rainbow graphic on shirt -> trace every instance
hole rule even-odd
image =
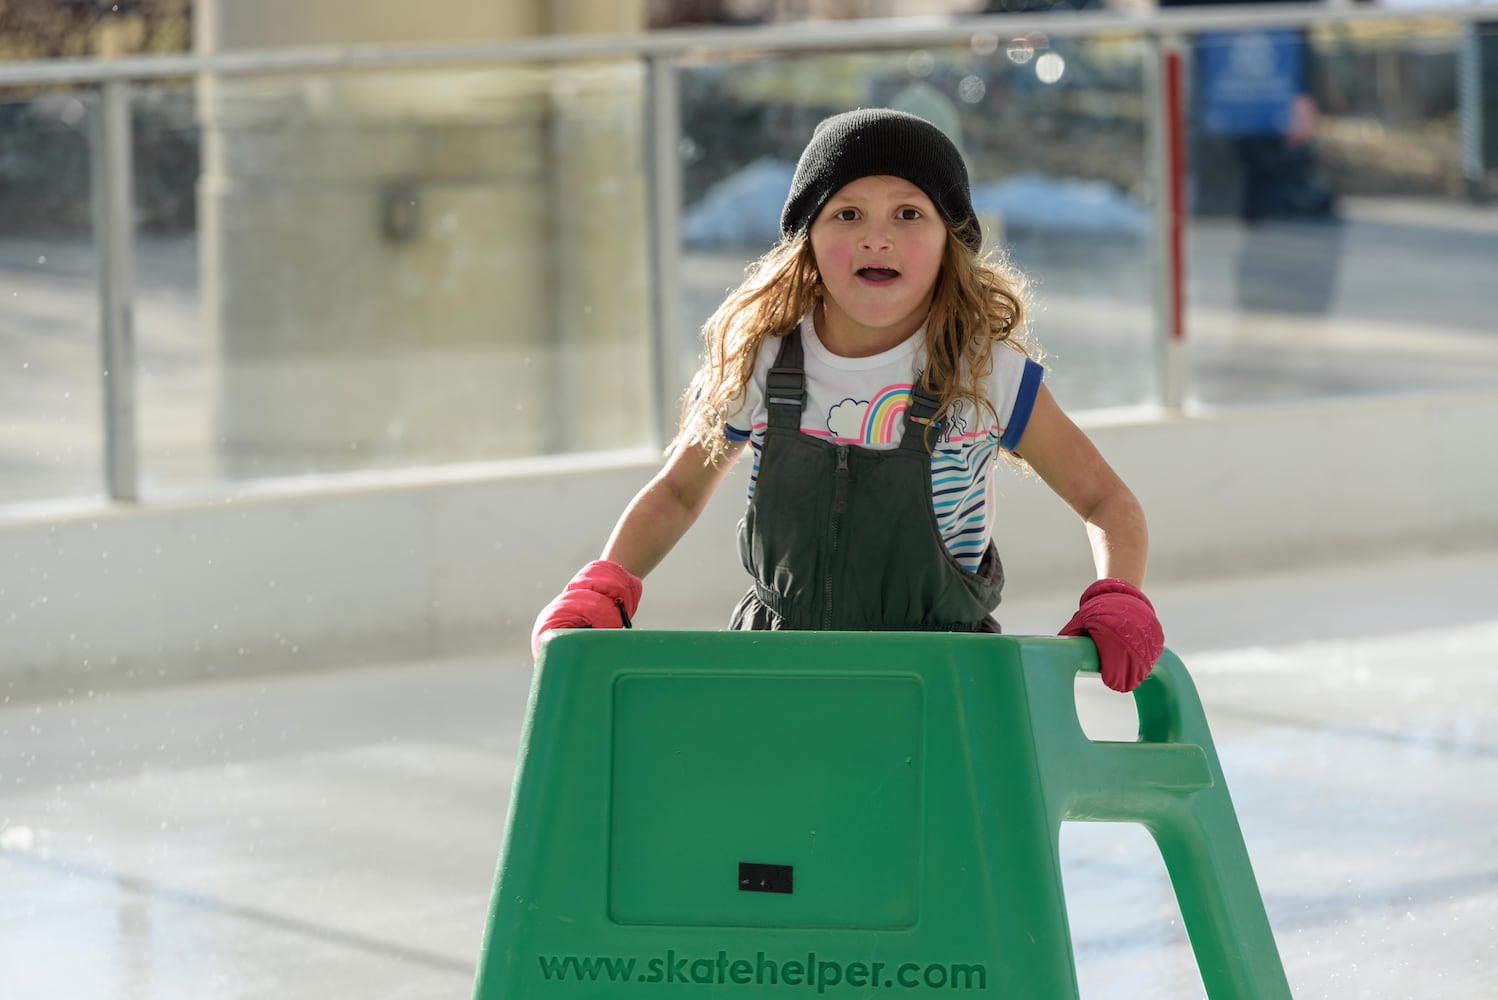
[[[868,444],[895,443],[901,440],[905,415],[909,406],[912,384],[887,386],[868,405],[860,432],[861,442]]]

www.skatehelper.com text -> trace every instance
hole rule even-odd
[[[712,957],[695,957],[668,950],[665,956],[642,959],[611,956],[570,956],[544,955],[539,957],[543,979],[554,981],[633,982],[656,984],[711,984],[729,986],[783,986],[815,989],[819,994],[836,987],[908,989],[987,989],[986,966],[973,963],[946,963],[835,961],[808,953],[806,957],[776,961],[759,951],[753,959],[731,958],[725,950]]]

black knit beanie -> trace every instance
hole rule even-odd
[[[913,115],[888,109],[861,109],[832,116],[819,123],[799,159],[781,220],[781,231],[787,238],[806,231],[832,195],[848,183],[867,176],[886,175],[903,178],[924,191],[947,222],[954,227],[967,223],[963,241],[976,252],[981,245],[981,232],[972,206],[968,175],[961,154],[948,137],[932,123]]]

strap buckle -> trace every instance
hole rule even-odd
[[[766,380],[766,389],[767,401],[771,404],[789,404],[799,408],[804,407],[806,393],[804,381],[804,372],[798,368],[783,368],[771,367]]]

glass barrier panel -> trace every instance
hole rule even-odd
[[[102,416],[97,253],[93,235],[90,133],[96,120],[97,100],[87,91],[63,88],[0,97],[0,505],[26,501],[97,497],[103,495]]]
[[[1216,405],[1498,385],[1498,340],[1491,332],[1498,306],[1498,207],[1472,201],[1463,168],[1460,92],[1462,28],[1454,24],[1382,23],[1319,27],[1311,31],[1224,32],[1196,37],[1192,61],[1191,152],[1192,219],[1188,268],[1188,386],[1196,403]]]
[[[643,169],[643,73],[630,61],[539,69],[487,68],[221,78],[143,88],[136,99],[139,321],[143,483],[157,497],[202,483],[422,466],[639,446],[649,441],[649,281]]]
[[[632,448],[652,443],[650,267],[643,70],[633,59],[558,66],[370,71],[152,82],[132,88],[136,227],[134,278],[141,479],[147,499],[219,482]],[[1472,108],[1473,52],[1498,61],[1489,30],[1474,47],[1469,27],[1430,20],[1318,27],[1308,32],[1201,34],[1191,55],[1188,397],[1199,406],[1498,384],[1490,317],[1498,306],[1498,207],[1470,195],[1494,187],[1493,142],[1481,142],[1484,178],[1473,188],[1470,122],[1498,118],[1491,71],[1477,67],[1479,107]],[[672,389],[685,386],[699,360],[699,326],[773,240],[795,160],[817,120],[849,107],[891,104],[946,126],[965,153],[987,242],[1028,276],[1034,336],[1047,352],[1050,385],[1072,411],[1158,400],[1148,136],[1152,50],[1134,35],[1070,39],[977,33],[964,46],[808,55],[717,53],[681,67],[681,326],[667,338]],[[85,89],[13,93],[0,107],[0,318],[9,350],[0,377],[6,475],[0,502],[101,494],[102,477],[97,256],[92,235],[89,139],[97,99]]]
[[[1028,279],[1033,336],[1047,352],[1048,380],[1069,408],[1090,408],[1137,404],[1159,396],[1154,349],[1146,142],[1145,45],[1137,39],[1004,38],[980,32],[964,47],[788,56],[722,55],[682,68],[682,300],[674,370],[684,385],[701,358],[700,326],[774,240],[797,158],[817,122],[827,115],[862,106],[891,106],[918,114],[942,126],[964,152],[987,247],[1005,253]]]

